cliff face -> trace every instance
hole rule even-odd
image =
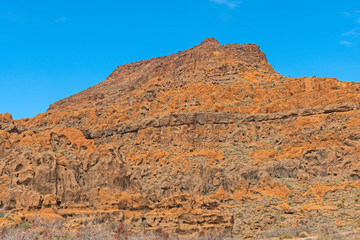
[[[65,218],[70,227],[93,224],[100,219],[103,224],[122,220],[134,231],[145,228],[153,229],[160,228],[184,236],[196,236],[210,229],[241,237],[259,237],[279,226],[299,229],[328,222],[339,224],[345,229],[354,228],[359,214],[356,201],[360,186],[360,110],[360,84],[339,81],[333,78],[287,78],[275,72],[258,46],[251,44],[220,45],[215,39],[207,39],[198,46],[171,55],[119,66],[106,80],[86,90],[51,105],[48,111],[33,118],[13,121],[10,114],[0,115],[0,206],[10,212],[20,212],[28,220],[34,215],[55,218]],[[13,223],[4,219],[3,224]]]
[[[190,49],[166,56],[119,66],[106,80],[86,90],[55,103],[50,106],[49,111],[54,111],[66,108],[85,108],[97,106],[102,107],[109,106],[122,103],[126,100],[134,100],[134,94],[138,91],[145,91],[148,93],[139,97],[148,98],[154,97],[151,89],[147,89],[148,85],[156,87],[155,91],[166,91],[176,88],[181,88],[187,85],[201,83],[205,83],[223,85],[228,85],[233,83],[240,79],[237,73],[251,69],[256,69],[261,72],[275,74],[275,72],[267,61],[265,54],[261,52],[259,47],[253,44],[240,45],[236,44],[222,46],[214,39],[205,39],[201,44]]]

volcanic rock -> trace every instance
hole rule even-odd
[[[316,225],[325,221],[342,222],[345,229],[354,227],[353,219],[359,214],[355,199],[360,192],[360,84],[340,81],[334,78],[311,77],[295,78],[285,77],[274,71],[259,46],[252,44],[235,44],[223,45],[211,37],[193,48],[166,56],[119,66],[104,81],[81,92],[52,104],[48,110],[30,119],[13,120],[10,114],[0,114],[0,207],[7,211],[22,212],[27,220],[35,215],[65,219],[70,227],[99,223],[106,224],[116,221],[123,221],[135,232],[141,229],[161,229],[183,237],[198,236],[208,231],[225,232],[227,236],[260,238],[275,226],[302,228],[306,223]],[[42,214],[45,209],[54,209],[51,215]],[[340,198],[346,198],[342,206],[338,204]],[[11,224],[11,220],[0,223]],[[301,229],[308,232],[312,229]]]

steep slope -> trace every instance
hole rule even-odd
[[[358,196],[360,192],[360,117],[360,84],[339,81],[333,78],[287,78],[275,72],[258,46],[251,44],[220,45],[215,39],[207,39],[199,45],[175,54],[120,66],[104,81],[86,90],[51,105],[48,111],[33,118],[13,121],[10,114],[0,115],[0,205],[10,214],[24,214],[17,220],[4,220],[4,224],[23,221],[37,214],[47,218],[65,218],[69,228],[123,221],[135,232],[141,229],[163,229],[181,236],[197,236],[209,230],[222,231],[228,235],[251,238],[269,236],[280,229],[299,229],[316,233],[318,225],[331,223],[334,228],[356,229],[359,213]]]
[[[235,82],[240,79],[237,73],[241,71],[245,71],[249,69],[257,69],[262,72],[271,73],[275,73],[269,63],[267,62],[265,54],[261,52],[259,47],[253,44],[240,45],[236,44],[222,46],[214,39],[209,38],[205,40],[200,44],[190,49],[166,56],[119,66],[106,80],[86,90],[51,105],[49,110],[57,110],[65,108],[80,108],[97,106],[102,107],[121,103],[126,99],[130,99],[133,91],[140,90],[144,84],[153,84],[159,87],[157,90],[167,90],[201,82],[216,84],[230,84]],[[147,95],[155,94],[150,92]]]

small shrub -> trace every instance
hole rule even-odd
[[[64,236],[63,236],[59,239],[64,240],[75,240],[75,237],[69,233],[65,233]]]
[[[148,227],[148,224],[145,222],[141,222],[139,226],[140,227],[144,228]]]
[[[115,239],[122,239],[126,237],[128,229],[128,226],[124,224],[126,223],[121,222],[115,229],[115,236],[114,234]]]
[[[54,237],[53,233],[52,232],[49,228],[47,228],[47,227],[43,229],[40,233],[41,236],[42,234],[43,238],[47,238],[50,239]]]
[[[317,240],[331,240],[330,237],[326,236],[319,236]]]
[[[300,232],[298,235],[298,237],[303,238],[309,237],[309,234],[306,232]]]
[[[287,234],[282,234],[279,238],[280,240],[285,239],[289,239],[294,238],[294,236],[290,234],[286,233]]]
[[[21,224],[20,223],[19,227],[24,230],[27,230],[31,228],[31,224],[27,222],[25,222]]]

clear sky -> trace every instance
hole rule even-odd
[[[192,47],[207,37],[215,37],[221,44],[236,43],[241,44],[251,42],[259,45],[276,71],[286,76],[329,76],[349,81],[360,81],[360,0],[192,0],[168,0],[160,1],[136,0],[132,1],[112,0],[90,1],[46,0],[40,1],[16,0],[10,1],[0,0],[0,113],[11,112],[15,119],[34,116],[47,109],[51,103],[78,92],[104,80],[118,65],[169,54]]]

